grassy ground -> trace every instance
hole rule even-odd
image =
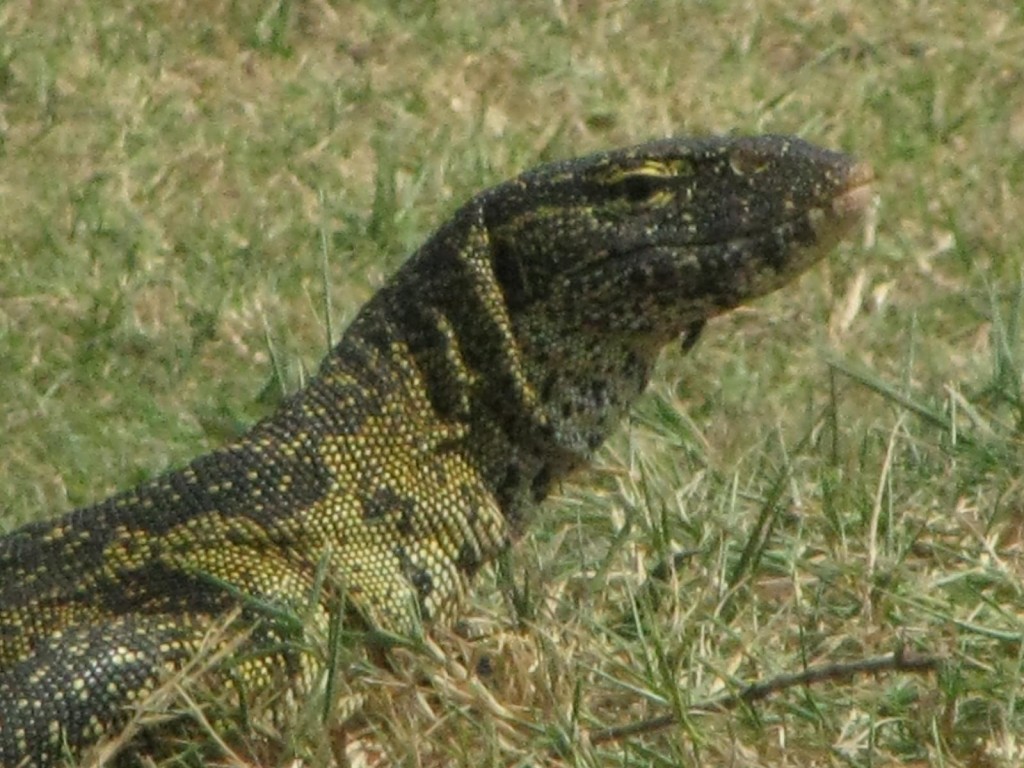
[[[691,356],[669,350],[650,394],[590,472],[545,504],[510,565],[522,599],[509,606],[494,576],[483,578],[468,617],[483,637],[471,642],[440,632],[439,650],[402,656],[393,672],[373,671],[364,721],[345,734],[353,763],[377,765],[1014,766],[1024,761],[1024,495],[1021,488],[1024,265],[1024,10],[1019,3],[706,2],[591,0],[434,2],[5,0],[0,12],[0,531],[97,499],[224,442],[296,387],[361,302],[456,205],[475,191],[540,161],[674,133],[792,132],[871,160],[880,174],[878,220],[827,264],[788,289],[713,323]],[[762,678],[889,653],[899,644],[947,659],[940,675],[868,675],[790,690],[727,714],[699,713],[692,705]],[[303,764],[329,763],[329,730],[294,726],[283,738]],[[601,742],[599,730],[675,713],[669,728]],[[651,594],[641,589],[649,570],[673,552],[689,552]]]

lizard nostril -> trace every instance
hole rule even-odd
[[[745,176],[754,175],[765,171],[771,164],[771,158],[765,153],[749,146],[741,145],[733,150],[729,156],[730,167],[736,175]]]

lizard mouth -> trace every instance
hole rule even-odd
[[[832,200],[832,210],[835,215],[842,218],[850,217],[857,218],[869,207],[873,198],[873,183],[875,178],[873,169],[868,163],[857,163],[851,169],[843,186],[840,191]]]
[[[820,256],[832,248],[857,224],[863,220],[874,199],[874,172],[872,167],[866,163],[856,163],[849,169],[843,182],[832,197],[820,206],[808,209],[803,213],[813,232],[815,242],[810,250]]]

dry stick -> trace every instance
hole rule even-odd
[[[917,673],[932,672],[937,670],[942,660],[935,656],[914,654],[901,647],[895,653],[886,656],[870,658],[854,662],[830,664],[808,668],[798,673],[784,674],[766,681],[752,684],[735,693],[693,706],[690,711],[724,712],[733,710],[741,704],[748,704],[768,698],[772,694],[793,687],[826,681],[844,679],[859,674],[895,671]],[[588,738],[592,745],[623,739],[632,736],[656,731],[673,725],[677,720],[675,714],[668,714],[621,726],[612,727],[591,731]]]

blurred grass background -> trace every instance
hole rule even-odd
[[[1024,271],[1024,7],[1019,3],[696,2],[597,0],[437,2],[4,0],[0,19],[0,531],[99,499],[230,439],[300,384],[360,304],[462,200],[538,162],[666,135],[742,132],[794,133],[869,160],[878,171],[879,208],[863,234],[799,283],[711,324],[691,356],[668,351],[651,392],[590,472],[545,504],[511,562],[522,600],[507,606],[493,577],[482,578],[469,618],[485,629],[472,644],[439,632],[446,661],[426,654],[375,679],[363,724],[346,748],[352,763],[413,765],[1014,766],[1024,761],[1024,586],[1021,460]],[[692,715],[686,704],[812,663],[850,660],[892,651],[897,642],[950,659],[941,676],[882,676],[795,690],[731,715]],[[595,746],[586,733],[668,711],[680,713],[677,727]],[[280,738],[302,763],[324,763],[323,729],[297,729]],[[648,570],[680,551],[688,552],[650,600],[640,598]]]

